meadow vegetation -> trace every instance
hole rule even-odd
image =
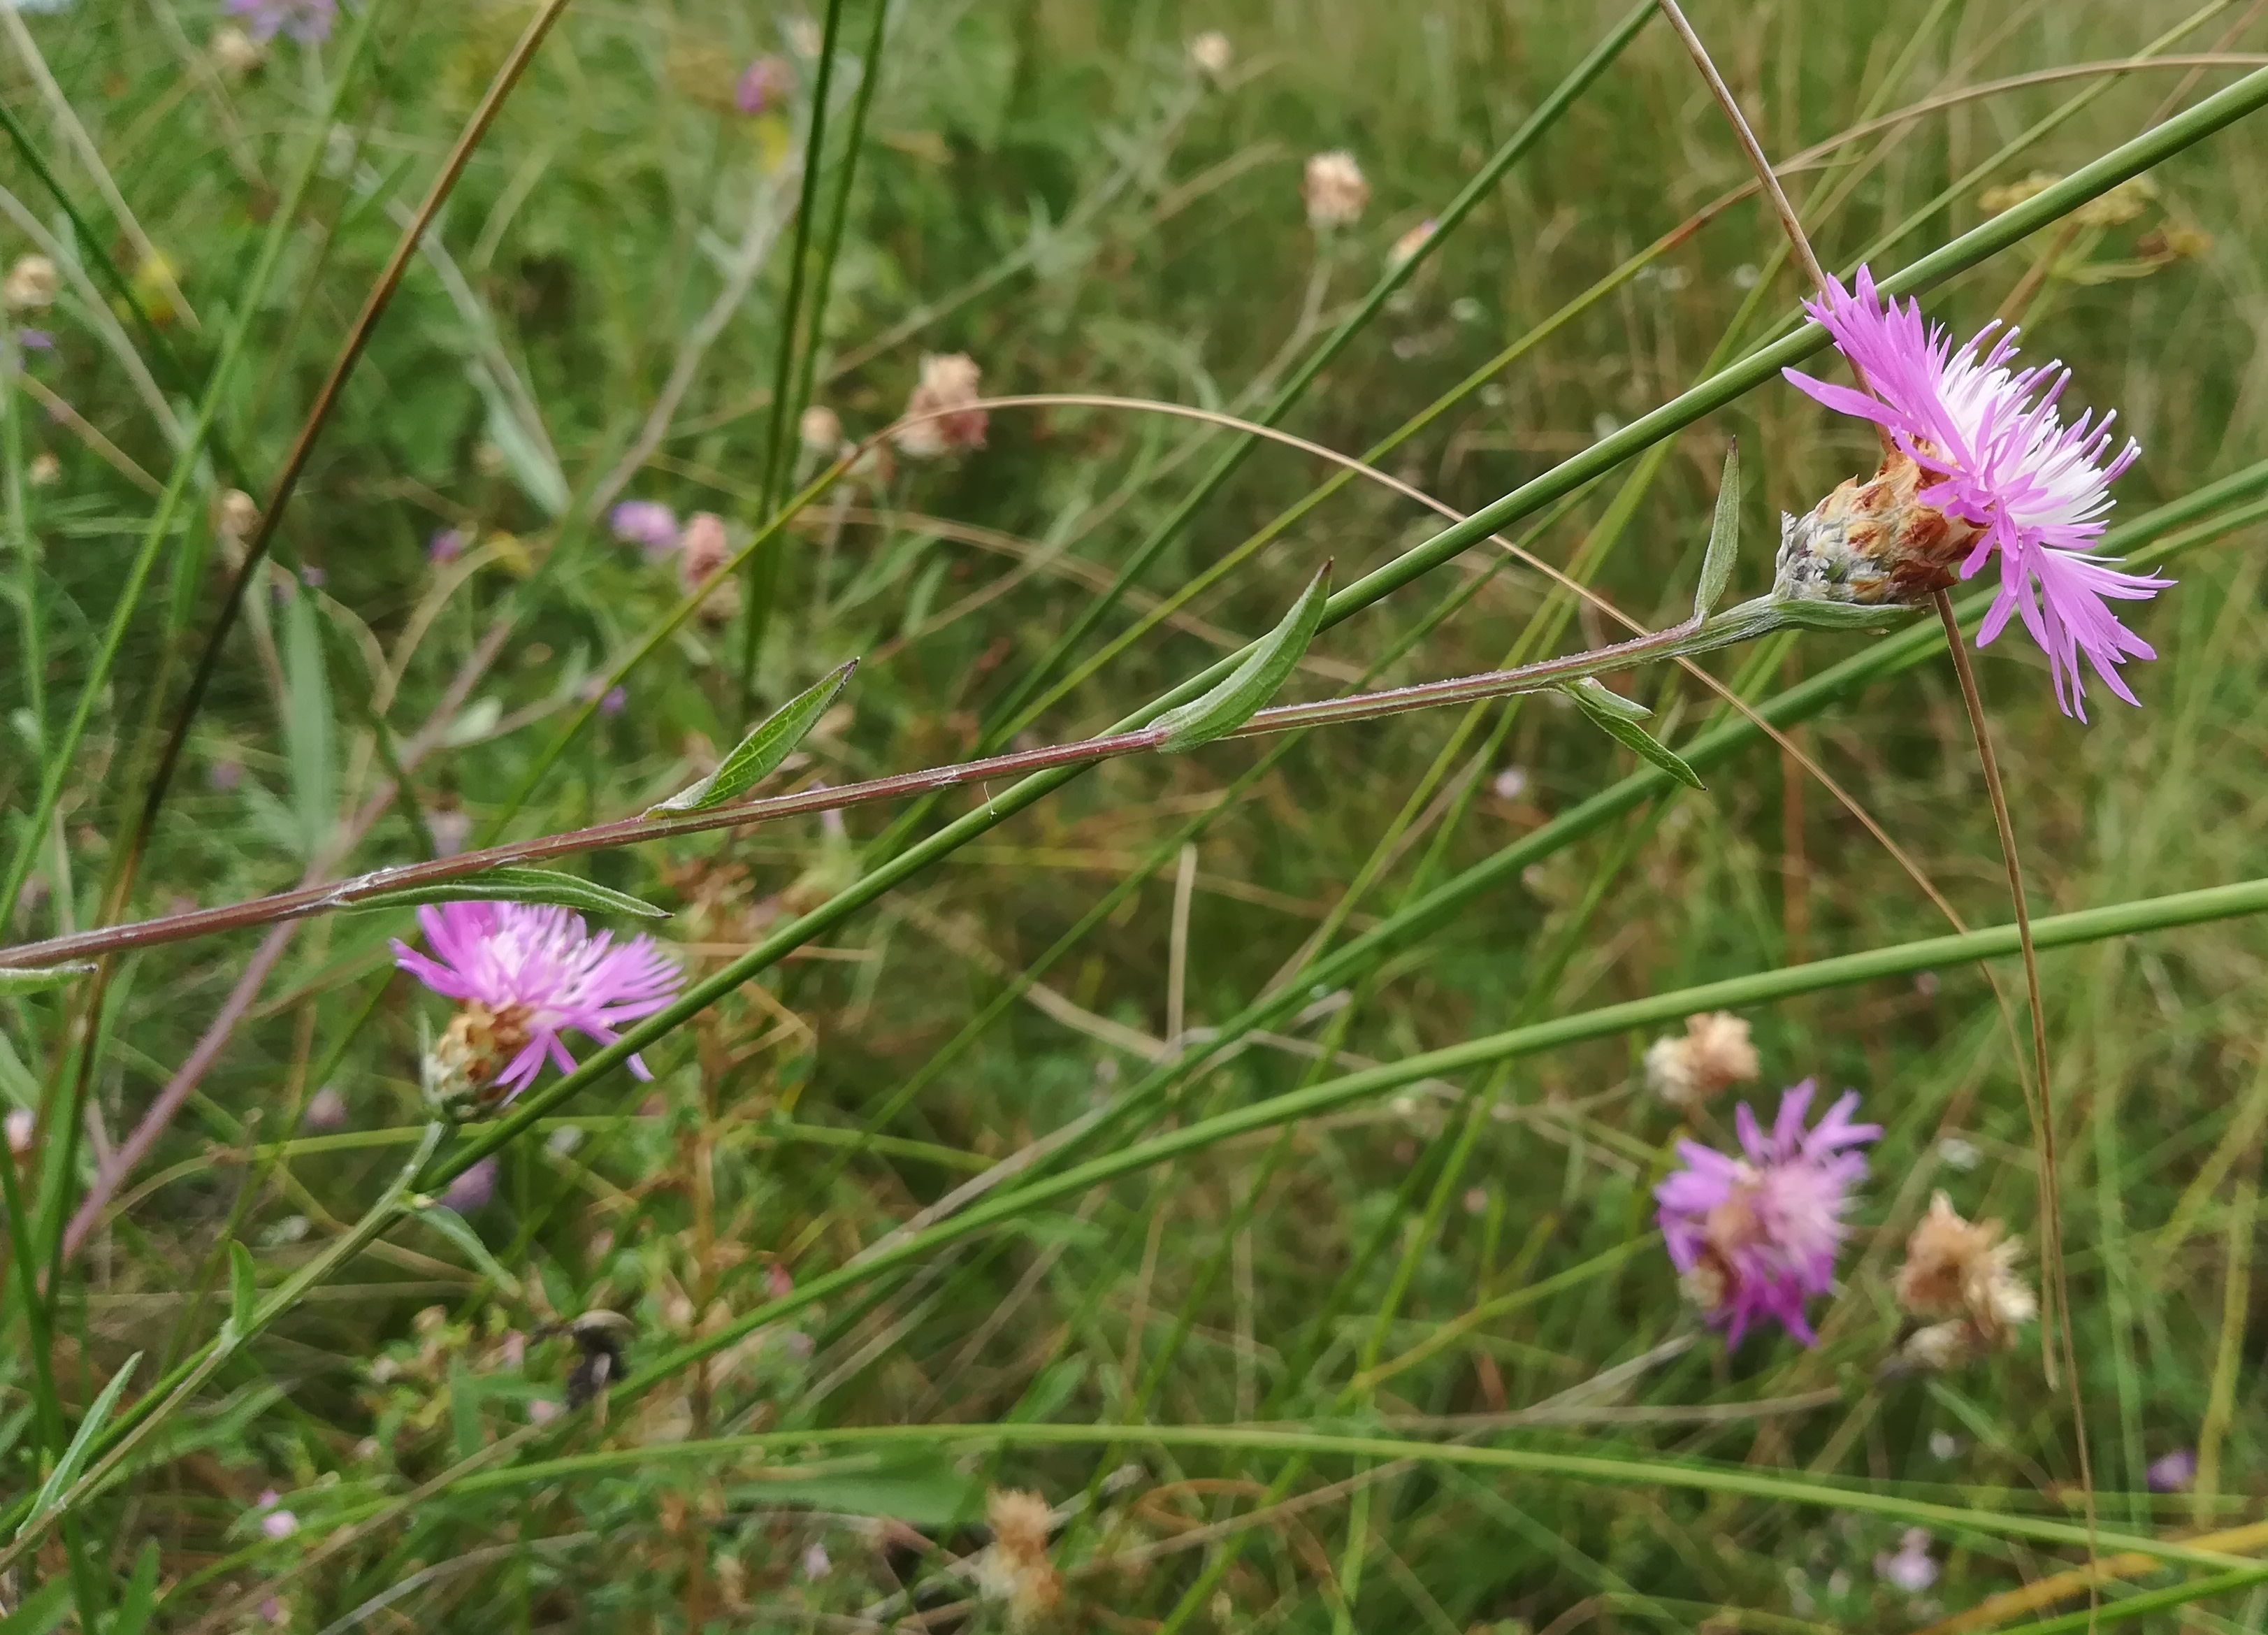
[[[1681,1631],[2257,1629],[2268,1620],[2268,1301],[2252,1272],[2268,1090],[2263,522],[2268,520],[2268,6],[2248,0],[1695,0],[1689,11],[1831,271],[1868,263],[1963,340],[1997,315],[2138,440],[2104,548],[2179,582],[2123,614],[2158,654],[2068,716],[2020,622],[1974,655],[2036,931],[2050,1101],[2044,1130],[2004,856],[1955,667],[1926,605],[1855,628],[1791,627],[1563,688],[1236,737],[1187,725],[1092,765],[1055,752],[1200,698],[1294,609],[1276,666],[1221,716],[1498,670],[1679,626],[1736,527],[1727,607],[1769,594],[1781,525],[1882,458],[1874,433],[1779,379],[1851,377],[1798,306],[1811,291],[1717,102],[1653,0],[23,0],[0,12],[0,527],[8,648],[0,677],[0,1095],[9,1108],[0,1352],[0,1631],[812,1629]],[[1736,1337],[1665,1248],[1654,1189],[1804,1079],[1874,1125],[1828,1290]],[[504,1097],[514,1017],[440,995],[396,954],[518,917],[368,874],[645,815],[651,823],[512,860],[573,876],[459,887],[567,905],[617,941],[651,934],[670,975]],[[1982,1328],[1919,1342],[1926,1244],[1991,1269],[1941,1307]],[[998,755],[1001,769],[838,806],[828,790]],[[759,779],[729,752],[784,706]],[[1933,1196],[2024,1248],[1948,1235]],[[1997,573],[1952,593],[1973,633]],[[238,906],[308,887],[291,918]]]

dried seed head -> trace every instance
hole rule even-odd
[[[261,514],[256,503],[245,490],[232,488],[224,491],[217,503],[215,512],[215,528],[226,542],[240,547],[258,527]]]
[[[1904,453],[1889,456],[1872,477],[1846,480],[1802,518],[1784,515],[1773,595],[1778,599],[1863,604],[1914,604],[1957,582],[1956,568],[1982,531],[1917,499],[1927,478],[1918,465]]]
[[[838,451],[843,441],[842,423],[836,411],[822,405],[813,405],[803,411],[799,425],[800,441],[806,451],[831,457]]]
[[[1217,82],[1226,75],[1233,62],[1233,48],[1226,34],[1219,30],[1208,30],[1191,39],[1188,46],[1189,62],[1199,72]]]
[[[1005,1603],[1011,1628],[1023,1630],[1055,1606],[1061,1595],[1061,1580],[1048,1556],[1048,1543],[1055,1520],[1044,1499],[1030,1491],[992,1489],[986,1497],[987,1519],[994,1534],[994,1543],[976,1565],[976,1580],[985,1597]]]
[[[226,26],[216,31],[208,47],[214,64],[225,74],[239,77],[257,68],[264,59],[265,51],[244,29],[232,26]]]
[[[688,593],[724,565],[733,553],[727,526],[719,516],[705,512],[695,513],[685,524],[678,564],[681,587]],[[739,608],[739,586],[736,580],[722,580],[701,602],[699,615],[711,623],[725,623]]]
[[[1760,1058],[1751,1042],[1749,1023],[1728,1013],[1719,1012],[1689,1017],[1684,1037],[1668,1036],[1657,1040],[1646,1051],[1645,1064],[1649,1088],[1674,1106],[1689,1110],[1732,1086],[1755,1079],[1760,1069]]]
[[[924,460],[983,446],[989,419],[985,410],[966,407],[978,401],[981,370],[966,353],[924,356],[918,383],[908,400],[906,417],[924,416],[894,432],[892,439],[901,453],[910,458]]]
[[[0,300],[11,310],[20,311],[44,308],[51,305],[59,292],[60,280],[57,266],[47,256],[34,254],[23,256],[11,266],[4,281],[0,281]]]
[[[33,487],[49,487],[59,480],[62,475],[61,460],[52,453],[44,451],[33,456],[27,468],[28,480]]]
[[[1946,1193],[1934,1194],[1929,1211],[1909,1236],[1906,1262],[1897,1274],[1894,1289],[1901,1307],[1912,1316],[1936,1321],[1910,1338],[1902,1351],[1908,1361],[1940,1370],[2014,1344],[2018,1327],[2036,1315],[2036,1297],[2013,1270],[2021,1249],[2021,1239],[2007,1237],[1999,1221],[1969,1222],[1954,1210]]]
[[[516,1005],[495,1009],[476,1001],[467,1004],[453,1015],[446,1031],[426,1053],[423,1064],[423,1084],[429,1105],[441,1116],[465,1121],[486,1117],[509,1099],[513,1086],[503,1082],[501,1074],[532,1039],[530,1007]]]
[[[1302,194],[1310,225],[1320,232],[1351,225],[1359,219],[1368,202],[1371,190],[1353,155],[1344,151],[1334,151],[1314,155],[1306,162]]]

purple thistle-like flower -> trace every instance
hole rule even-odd
[[[794,81],[793,70],[782,57],[766,55],[753,60],[735,85],[734,105],[742,114],[752,116],[759,114],[784,100],[792,92]]]
[[[2186,1491],[2195,1481],[2198,1465],[2193,1449],[2179,1448],[2162,1456],[2147,1466],[2146,1472],[2146,1484],[2151,1491],[2162,1493]]]
[[[448,527],[435,532],[429,540],[427,549],[428,558],[435,563],[448,563],[455,561],[462,556],[469,542],[466,531],[454,527]]]
[[[655,501],[636,500],[620,503],[609,512],[609,526],[617,541],[638,545],[650,558],[661,556],[676,549],[681,540],[676,515],[669,506]]]
[[[1850,1148],[1878,1138],[1881,1127],[1850,1121],[1859,1096],[1848,1091],[1808,1131],[1803,1123],[1816,1086],[1809,1079],[1785,1092],[1774,1125],[1767,1137],[1745,1102],[1738,1108],[1735,1120],[1742,1156],[1734,1158],[1690,1140],[1678,1144],[1685,1166],[1657,1186],[1658,1219],[1670,1257],[1712,1322],[1728,1326],[1728,1344],[1736,1347],[1750,1323],[1760,1317],[1773,1317],[1807,1346],[1815,1339],[1802,1310],[1808,1297],[1830,1292],[1851,1185],[1866,1174],[1866,1160]]]
[[[2113,410],[2065,424],[2055,406],[2071,376],[2058,362],[2012,372],[2016,332],[1992,322],[1956,352],[1944,328],[1925,324],[1918,302],[1883,301],[1867,269],[1859,269],[1854,295],[1839,285],[1806,306],[1867,381],[1872,394],[1785,370],[1788,381],[1828,408],[1875,423],[1928,479],[1913,498],[1973,533],[1973,545],[1957,571],[1966,580],[1999,555],[2001,586],[1978,633],[1978,646],[1988,644],[2017,614],[2049,659],[2059,706],[2084,721],[2082,655],[2115,696],[2139,703],[2117,672],[2128,657],[2155,658],[2153,649],[2118,622],[2108,603],[2149,599],[2173,581],[2120,571],[2088,550],[2104,532],[2110,487],[2140,453],[2132,438],[2111,458]]]
[[[616,947],[610,932],[591,933],[582,917],[562,907],[458,901],[417,910],[431,956],[394,940],[395,963],[436,991],[460,1001],[461,1008],[425,1062],[428,1094],[446,1109],[494,1110],[534,1080],[547,1057],[565,1072],[576,1066],[563,1038],[571,1030],[605,1045],[616,1042],[615,1027],[665,1007],[682,983],[681,970],[644,935]],[[635,1055],[630,1068],[642,1079],[651,1075]]]
[[[254,43],[266,43],[280,32],[302,43],[319,43],[328,39],[336,17],[336,0],[223,0],[222,11],[242,20]]]

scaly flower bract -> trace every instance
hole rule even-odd
[[[436,991],[460,1001],[462,1008],[427,1061],[428,1093],[446,1108],[470,1101],[484,1110],[503,1104],[534,1080],[548,1056],[563,1072],[576,1067],[563,1035],[575,1031],[605,1046],[616,1042],[616,1027],[660,1010],[674,997],[683,973],[644,935],[616,947],[610,932],[592,935],[582,917],[562,907],[476,902],[421,906],[418,915],[431,955],[394,941],[396,964]],[[641,1079],[651,1075],[635,1055],[630,1065]]]
[[[1848,1091],[1808,1131],[1804,1121],[1815,1086],[1808,1079],[1784,1093],[1775,1123],[1767,1137],[1745,1102],[1735,1112],[1742,1156],[1734,1158],[1690,1140],[1678,1144],[1685,1166],[1657,1186],[1658,1218],[1673,1263],[1712,1322],[1728,1326],[1728,1344],[1737,1345],[1751,1322],[1773,1316],[1806,1345],[1815,1339],[1802,1309],[1808,1298],[1831,1291],[1835,1260],[1844,1236],[1849,1188],[1867,1172],[1865,1158],[1846,1149],[1876,1139],[1881,1127],[1850,1121],[1859,1097]]]
[[[1875,423],[1930,478],[1915,500],[1977,532],[1958,575],[1970,578],[1997,553],[2001,586],[1977,635],[1978,646],[1988,644],[2017,614],[2049,659],[2059,706],[2084,721],[2082,655],[2117,697],[2139,703],[2117,672],[2127,657],[2155,658],[2153,649],[2118,622],[2108,602],[2149,599],[2173,581],[2120,571],[2088,550],[2104,531],[2110,486],[2140,453],[2132,438],[2108,461],[2115,410],[2066,424],[2055,407],[2071,376],[2058,362],[2012,372],[2016,331],[1992,322],[1956,352],[1944,328],[1925,324],[1918,302],[1883,301],[1868,270],[1859,269],[1854,295],[1837,284],[1807,308],[1867,381],[1872,394],[1786,370],[1789,382],[1830,409]]]

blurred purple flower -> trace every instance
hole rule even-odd
[[[50,332],[34,328],[24,328],[18,332],[17,339],[20,346],[30,350],[52,350],[55,344],[54,337]]]
[[[223,0],[222,11],[242,20],[254,42],[265,43],[280,32],[302,43],[317,43],[328,39],[336,17],[336,0]]]
[[[327,573],[322,568],[313,566],[304,566],[300,571],[299,577],[303,586],[311,588],[321,588],[327,582]]]
[[[674,549],[680,541],[676,515],[669,506],[655,501],[637,500],[620,503],[609,512],[609,526],[617,541],[638,545],[650,558],[661,556]]]
[[[208,785],[217,792],[229,792],[237,788],[241,780],[243,770],[242,763],[233,759],[223,759],[213,762],[209,766],[207,776]]]
[[[1711,1322],[1728,1326],[1728,1344],[1737,1346],[1750,1322],[1771,1316],[1806,1345],[1815,1338],[1803,1315],[1806,1299],[1831,1291],[1851,1185],[1866,1173],[1866,1160],[1847,1149],[1878,1138],[1881,1127],[1851,1123],[1859,1096],[1848,1091],[1808,1131],[1803,1122],[1816,1086],[1809,1079],[1785,1092],[1770,1136],[1765,1135],[1745,1102],[1737,1108],[1735,1123],[1743,1155],[1735,1159],[1688,1139],[1677,1147],[1686,1164],[1657,1187],[1658,1219],[1671,1259]]]
[[[786,99],[793,88],[793,73],[787,62],[777,56],[767,55],[755,59],[747,66],[735,87],[734,102],[740,114],[753,116],[762,113]]]
[[[281,1540],[292,1535],[298,1528],[296,1516],[291,1511],[276,1508],[279,1496],[276,1490],[269,1489],[261,1493],[255,1506],[255,1513],[259,1514],[261,1532],[270,1540]]]
[[[439,1200],[442,1205],[464,1215],[484,1205],[493,1197],[498,1170],[497,1160],[492,1155],[480,1160],[460,1175],[452,1182]]]
[[[2197,1468],[2196,1455],[2192,1449],[2182,1448],[2169,1453],[2149,1464],[2145,1473],[2149,1490],[2159,1492],[2176,1492],[2187,1491],[2194,1482]]]
[[[437,531],[430,538],[427,548],[428,559],[437,563],[453,563],[463,555],[470,541],[463,530],[451,527]]]
[[[1878,1576],[1906,1594],[1918,1595],[1928,1590],[1937,1580],[1939,1568],[1928,1552],[1930,1536],[1924,1528],[1911,1528],[1904,1533],[1899,1551],[1877,1555],[1874,1566]]]

